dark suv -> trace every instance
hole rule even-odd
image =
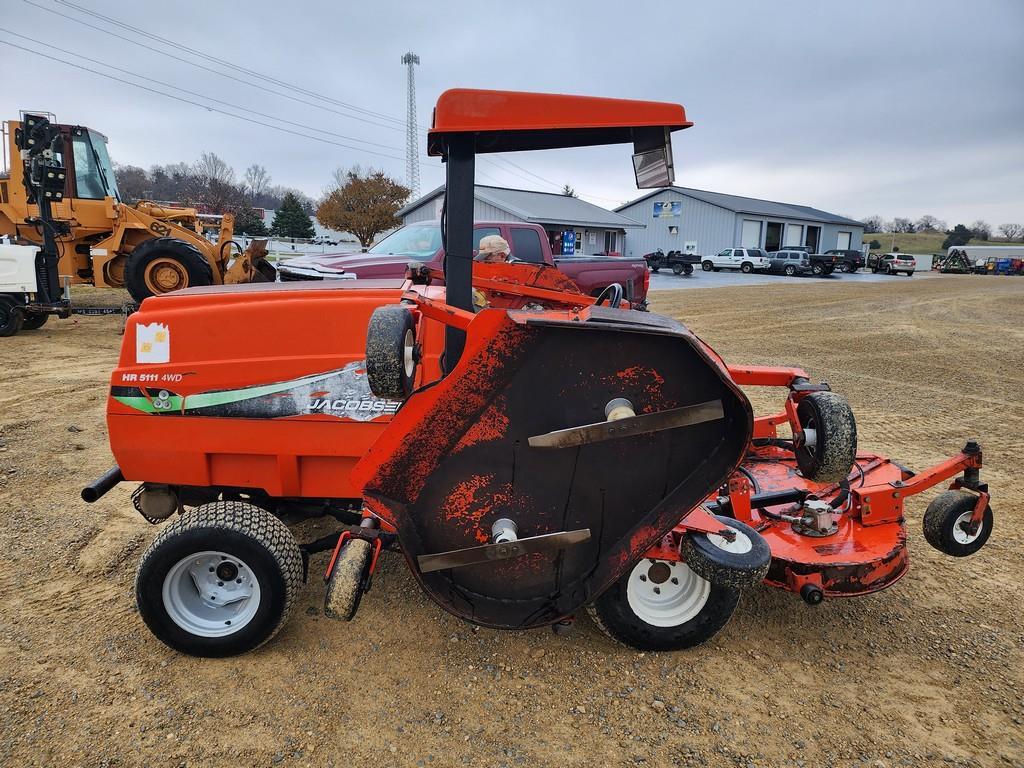
[[[827,254],[831,254],[837,256],[837,266],[840,272],[847,273],[854,273],[864,266],[864,259],[863,255],[860,251],[849,249],[832,249],[825,252]]]

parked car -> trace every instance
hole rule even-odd
[[[722,269],[738,269],[745,273],[751,273],[756,270],[765,271],[770,268],[770,260],[766,251],[759,248],[727,248],[712,256],[703,258],[701,263],[703,271],[718,271]]]
[[[812,253],[812,248],[809,246],[787,246],[781,250],[800,253],[806,256],[810,272],[816,276],[822,277],[832,274],[836,268],[839,262],[839,257],[832,252],[821,254]],[[770,256],[781,251],[774,251]]]
[[[440,221],[430,221],[406,225],[391,233],[364,253],[306,255],[287,260],[278,266],[279,279],[283,281],[329,279],[401,279],[411,261],[442,269],[444,262]],[[647,263],[642,259],[591,255],[569,256],[552,256],[547,232],[540,225],[512,222],[476,222],[474,229],[474,240],[477,245],[484,236],[500,235],[510,243],[511,256],[517,260],[552,265],[572,279],[583,292],[596,297],[611,285],[616,283],[622,286],[624,297],[634,306],[645,307],[650,278]]]
[[[770,253],[770,269],[773,273],[784,274],[788,276],[794,276],[798,274],[810,273],[812,269],[810,255],[802,250],[786,249]]]
[[[916,267],[916,261],[912,256],[899,253],[888,253],[884,254],[869,254],[867,266],[874,273],[883,272],[890,275],[904,273],[908,276],[912,276]]]
[[[837,266],[840,272],[847,273],[854,273],[864,266],[864,258],[861,251],[850,249],[832,249],[825,252],[827,254],[831,254],[837,256]]]
[[[655,251],[644,255],[644,258],[653,273],[658,273],[661,268],[670,268],[675,275],[684,274],[688,276],[693,273],[695,265],[701,263],[701,256],[676,250],[671,250],[666,254],[660,248]]]

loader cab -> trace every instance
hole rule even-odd
[[[73,187],[70,197],[87,200],[102,200],[108,197],[120,202],[120,197],[114,172],[107,148],[107,138],[99,132],[79,126],[64,128],[64,163],[69,171],[69,178]]]

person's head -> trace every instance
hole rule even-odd
[[[496,263],[505,262],[509,259],[510,249],[508,242],[500,236],[496,235],[490,235],[481,239],[476,259],[480,261]]]

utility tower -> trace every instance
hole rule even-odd
[[[420,63],[419,55],[408,52],[402,56],[401,62],[407,66],[407,87],[408,95],[407,114],[406,179],[407,185],[411,190],[413,199],[418,198],[420,185],[418,150],[416,108],[416,99],[414,66]]]

